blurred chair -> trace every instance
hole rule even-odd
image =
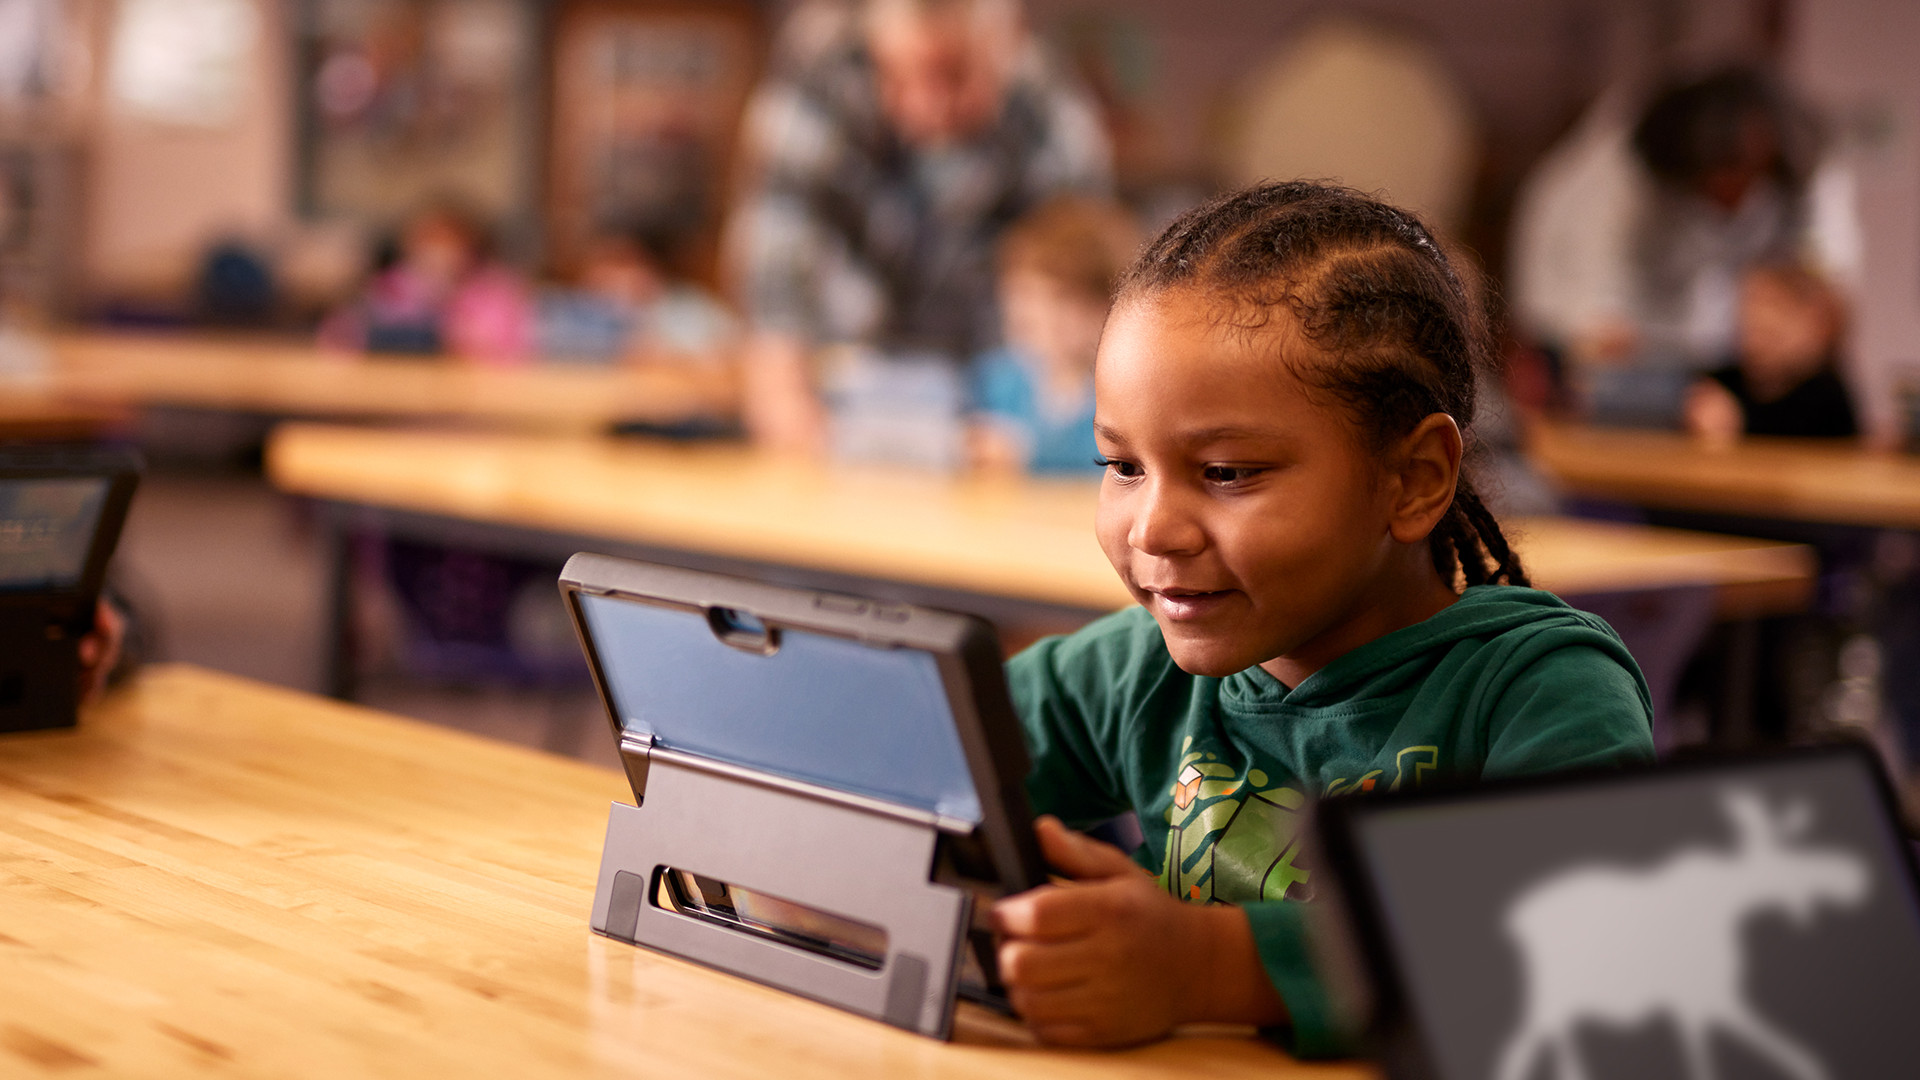
[[[228,327],[252,327],[265,325],[273,321],[280,308],[280,291],[274,271],[267,258],[252,247],[236,241],[223,241],[210,247],[202,257],[196,283],[196,299],[201,320],[210,325]]]

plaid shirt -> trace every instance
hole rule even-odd
[[[850,39],[822,52],[789,76],[775,78],[758,90],[745,118],[743,149],[752,178],[729,226],[728,244],[746,312],[756,330],[786,334],[809,343],[861,343],[894,353],[934,351],[960,361],[999,341],[992,246],[1004,227],[1047,198],[1065,193],[1107,194],[1111,187],[1110,151],[1097,114],[1086,96],[1065,84],[1034,47],[1018,63],[1000,118],[990,130],[966,143],[937,149],[910,148],[891,131],[881,112],[871,58],[861,43]]]

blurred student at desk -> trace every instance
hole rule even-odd
[[[738,336],[737,322],[711,295],[671,275],[663,251],[650,237],[614,230],[595,240],[571,282],[536,289],[524,275],[491,255],[488,231],[476,217],[452,202],[431,205],[410,219],[382,254],[361,293],[322,323],[321,344],[347,349],[406,354],[443,354],[484,365],[513,366],[537,360],[718,365],[726,361]]]
[[[543,288],[537,300],[536,351],[548,361],[686,364],[701,367],[723,365],[737,343],[740,327],[732,314],[705,290],[671,273],[672,258],[665,239],[638,230],[609,232],[591,243],[572,284]]]
[[[1818,126],[1810,113],[1776,77],[1759,69],[1736,67],[1668,84],[1638,109],[1618,93],[1601,100],[1566,143],[1550,153],[1524,186],[1517,201],[1510,288],[1517,325],[1555,363],[1581,409],[1597,422],[1659,427],[1677,427],[1688,385],[1736,348],[1740,276],[1752,265],[1788,260],[1808,260],[1832,281],[1849,282],[1857,275],[1861,240],[1850,172],[1836,160],[1822,157]]]
[[[438,202],[416,212],[376,256],[374,270],[359,296],[332,314],[320,327],[321,344],[346,349],[419,354],[447,353],[479,361],[501,364],[522,361],[530,350],[531,298],[527,285],[517,273],[491,256],[488,232],[477,216],[454,202]]]
[[[999,341],[994,306],[993,244],[1006,225],[1050,197],[1068,193],[1104,194],[1111,186],[1108,143],[1091,101],[1067,84],[1030,36],[1017,0],[870,0],[860,5],[803,4],[791,18],[777,49],[774,77],[757,92],[744,121],[743,153],[750,179],[728,229],[728,253],[750,329],[744,359],[746,425],[762,444],[816,452],[828,443],[827,415],[813,385],[809,356],[824,346],[855,346],[883,357],[937,357],[951,369]]]
[[[973,371],[975,419],[969,437],[972,459],[983,468],[1095,473],[1098,450],[1093,433],[1093,365],[1113,289],[1141,241],[1133,220],[1118,205],[1094,200],[1069,198],[1052,201],[1016,223],[1001,241],[998,258],[1000,307],[1005,344],[976,358]]]
[[[1765,264],[1749,270],[1742,280],[1738,351],[1731,363],[1711,371],[1690,389],[1684,414],[1689,431],[1713,443],[1731,443],[1744,434],[1813,438],[1853,438],[1860,432],[1850,395],[1838,371],[1837,351],[1843,336],[1843,305],[1839,296],[1819,275],[1794,262]]]

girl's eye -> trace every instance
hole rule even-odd
[[[1203,470],[1203,477],[1210,483],[1229,487],[1243,484],[1264,471],[1263,469],[1243,466],[1210,465]]]
[[[1095,456],[1094,463],[1098,466],[1106,469],[1117,478],[1130,478],[1140,474],[1139,466],[1132,462],[1108,458],[1104,456]]]

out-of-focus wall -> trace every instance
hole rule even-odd
[[[1893,389],[1896,381],[1920,385],[1920,68],[1913,53],[1920,40],[1920,5],[1909,0],[1806,0],[1798,6],[1790,37],[1789,68],[1803,87],[1832,115],[1842,119],[1840,152],[1848,156],[1857,173],[1864,242],[1862,277],[1855,308],[1852,344],[1855,384],[1867,406],[1869,422],[1884,433],[1903,421]]]
[[[1325,13],[1371,17],[1423,36],[1436,46],[1495,128],[1511,132],[1522,142],[1546,141],[1601,81],[1608,22],[1607,7],[1592,0],[1369,0],[1337,4],[1299,0],[1027,0],[1033,22],[1043,28],[1059,27],[1076,19],[1125,17],[1146,28],[1157,74],[1152,113],[1170,167],[1180,172],[1207,163],[1209,127],[1225,93],[1238,78],[1252,74],[1306,21]]]
[[[102,93],[96,124],[86,141],[88,181],[84,203],[81,266],[87,295],[143,296],[175,294],[191,275],[196,257],[209,241],[227,235],[279,239],[291,225],[291,112],[286,4],[276,0],[253,0],[260,16],[248,66],[231,117],[205,127],[144,116]],[[101,60],[111,56],[111,40],[100,41]]]
[[[1025,0],[1034,24],[1057,40],[1073,38],[1076,24],[1123,21],[1136,27],[1150,57],[1151,91],[1136,105],[1149,153],[1131,163],[1145,173],[1202,179],[1218,164],[1214,156],[1235,95],[1262,66],[1302,30],[1328,15],[1367,19],[1428,42],[1461,86],[1480,123],[1474,200],[1460,237],[1500,271],[1513,193],[1530,168],[1600,92],[1615,84],[1642,85],[1670,67],[1690,68],[1765,53],[1764,15],[1773,0],[1179,0]]]

